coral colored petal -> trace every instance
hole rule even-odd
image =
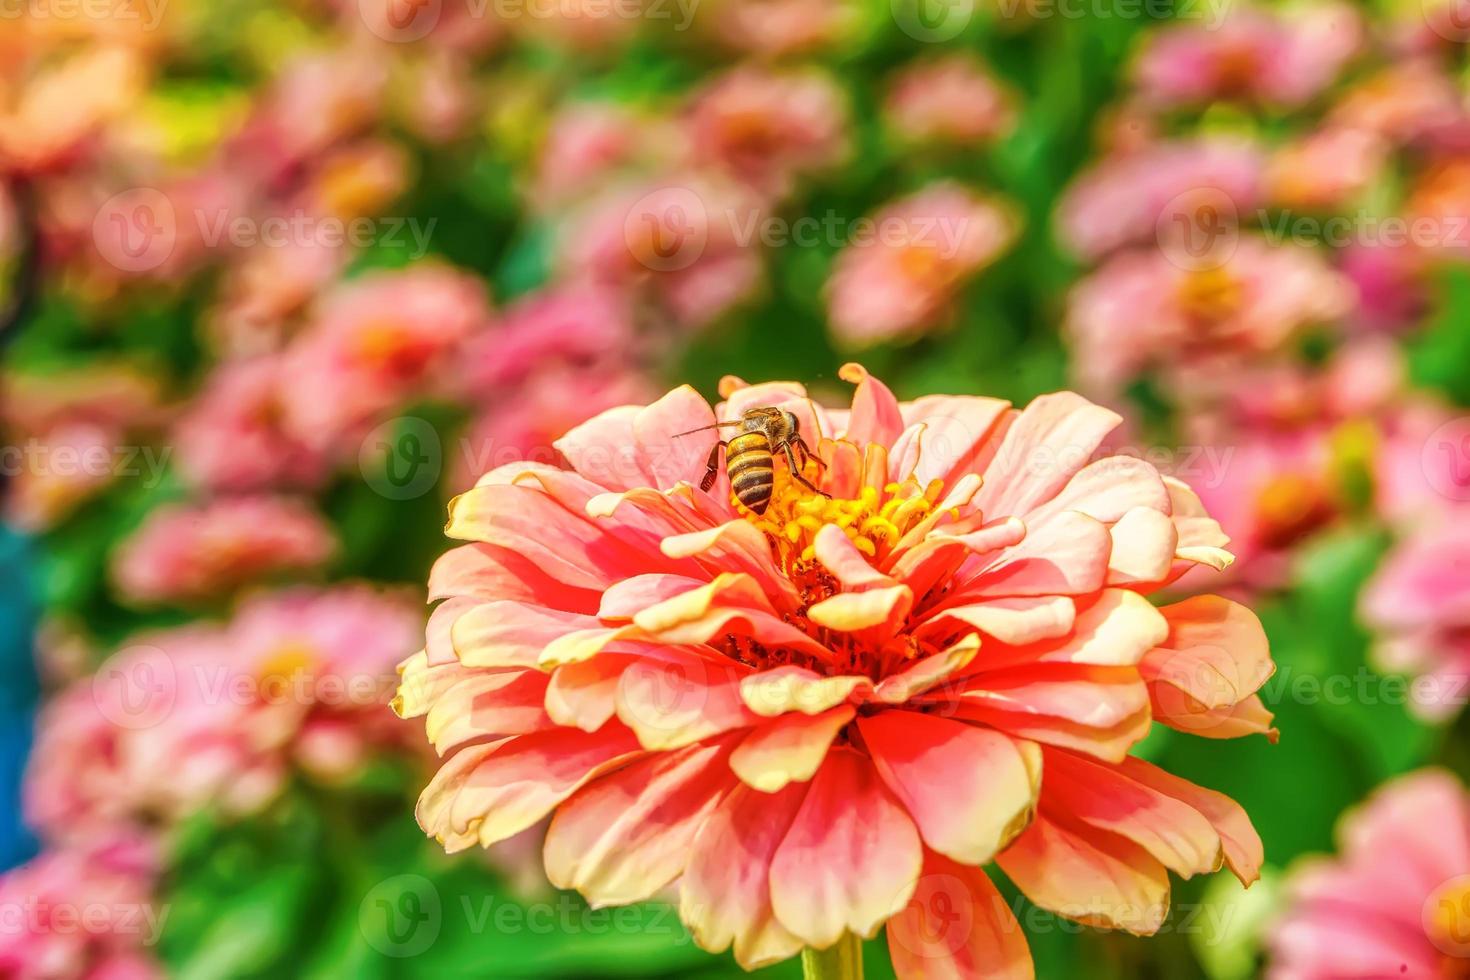
[[[1280,733],[1271,724],[1274,716],[1265,706],[1259,695],[1253,695],[1232,706],[1209,709],[1185,695],[1168,685],[1150,685],[1151,706],[1155,720],[1177,730],[1207,738],[1230,739],[1255,734],[1265,735],[1274,744]]]
[[[1049,595],[1085,595],[1102,587],[1106,579],[1111,540],[1107,526],[1077,511],[1064,511],[1038,526],[1028,525],[1026,538],[958,587],[957,594],[970,598]]]
[[[551,674],[544,701],[546,713],[559,724],[592,732],[597,731],[616,714],[616,692],[621,675],[636,659],[632,657],[607,654],[556,668]]]
[[[1088,664],[1107,666],[1134,666],[1167,635],[1167,623],[1157,608],[1136,593],[1127,590],[1109,589],[1102,592],[1090,606],[1080,607],[1071,638],[1059,645],[1041,645],[1042,652],[1035,658],[1038,662]]]
[[[815,716],[792,712],[759,727],[744,739],[731,755],[730,766],[744,783],[764,793],[776,792],[792,782],[807,782],[818,770],[836,736],[855,715],[854,706],[844,705]]]
[[[799,666],[787,665],[744,677],[740,683],[741,696],[747,706],[759,716],[772,717],[795,711],[815,716],[849,700],[857,690],[872,690],[872,681],[864,676],[822,676]]]
[[[1143,760],[1129,757],[1120,768],[1130,779],[1183,802],[1203,815],[1211,824],[1221,839],[1227,864],[1244,885],[1249,885],[1257,879],[1264,860],[1263,844],[1243,808],[1222,793],[1202,787],[1165,771]]]
[[[1067,918],[1103,928],[1126,930],[1136,935],[1151,935],[1161,926],[1168,912],[1169,885],[1167,869],[1136,844],[1114,835],[1064,827],[1042,813],[996,860],[1001,869],[1034,904]]]
[[[506,599],[542,605],[572,612],[593,613],[597,610],[598,596],[596,591],[568,586],[550,575],[532,559],[513,549],[481,543],[472,543],[451,549],[436,561],[430,574],[428,588],[430,601],[452,597],[476,597],[482,599]]]
[[[1134,668],[1073,664],[1048,664],[979,673],[968,679],[960,696],[963,702],[1005,711],[1036,714],[1065,719],[1080,725],[1101,729],[1117,725],[1149,707],[1148,690]]]
[[[486,846],[519,833],[539,821],[589,779],[642,753],[632,733],[620,726],[591,734],[571,729],[559,729],[520,736],[487,746],[470,746],[455,754],[441,767],[422,794],[417,811],[420,825],[452,852],[477,843]]]
[[[662,490],[669,489],[681,481],[695,483],[702,477],[708,452],[721,437],[714,429],[678,435],[712,425],[717,420],[708,403],[690,385],[681,385],[637,413],[633,422],[633,434],[642,459],[642,468],[652,476],[652,486]]]
[[[979,865],[989,861],[1029,822],[1039,787],[1039,753],[1034,745],[1023,744],[1002,733],[927,714],[895,710],[861,718],[856,724],[883,780],[906,807],[929,848],[964,864]]]
[[[1108,568],[1108,584],[1130,586],[1151,585],[1163,582],[1171,570],[1177,549],[1178,533],[1170,517],[1157,510],[1146,508],[1133,508],[1110,528],[1112,544]]]
[[[619,491],[654,485],[654,478],[637,446],[634,430],[635,420],[643,409],[638,406],[622,406],[607,410],[572,429],[553,444],[578,474],[611,490]]]
[[[530,670],[495,672],[476,671],[442,692],[426,716],[425,727],[429,741],[441,755],[471,741],[495,736],[522,735],[554,728],[556,724],[543,709],[548,676],[537,670]]]
[[[963,670],[972,663],[981,646],[980,637],[971,633],[942,651],[919,660],[898,673],[891,674],[882,680],[875,691],[876,699],[892,704],[899,704],[915,698],[936,687],[943,687],[949,678]]]
[[[965,474],[982,471],[1000,443],[996,435],[1007,416],[1011,403],[1002,400],[982,397],[933,395],[900,406],[904,422],[913,442],[914,453],[911,461],[898,452],[900,439],[894,442],[890,479],[901,481],[911,474],[924,486],[936,478],[949,486]],[[996,517],[1007,516],[1009,511],[996,512]]]
[[[732,661],[727,665],[689,657],[677,662],[640,660],[622,673],[618,684],[616,704],[618,718],[636,733],[642,745],[651,750],[675,749],[726,732],[755,725],[761,720],[742,700],[740,684],[743,674]]]
[[[1009,428],[992,464],[983,473],[985,483],[974,504],[988,514],[1022,516],[1056,496],[1084,466],[1105,438],[1122,420],[1117,414],[1070,392],[1060,392],[1033,399]]]
[[[850,749],[833,748],[809,786],[809,791],[791,827],[772,858],[770,874],[771,898],[779,923],[810,946],[825,950],[848,931],[870,939],[888,917],[908,903],[922,867],[922,847],[912,820],[880,780],[869,759]]]
[[[1147,850],[1155,859],[1182,877],[1216,871],[1223,860],[1222,841],[1210,822],[1193,807],[1128,776],[1125,770],[1088,760],[1060,750],[1048,750],[1044,756],[1047,779],[1044,804],[1049,810],[1064,811],[1071,817],[1094,828],[1123,836]]]
[[[1218,596],[1198,596],[1159,609],[1169,624],[1169,636],[1141,660],[1139,670],[1150,683],[1170,685],[1207,709],[1231,706],[1258,690],[1273,672],[1268,639],[1257,617],[1246,607]],[[1165,692],[1158,692],[1160,700],[1169,700]]]
[[[783,647],[829,659],[832,653],[808,634],[780,618],[754,579],[742,573],[725,573],[709,584],[674,597],[635,615],[634,624],[652,636],[672,644],[705,643],[732,633],[750,637],[769,647]]]
[[[783,960],[798,953],[804,944],[778,922],[770,903],[769,867],[776,850],[789,829],[807,792],[805,786],[795,785],[781,791],[760,792],[738,785],[707,818],[690,847],[691,855],[680,885],[680,915],[700,947],[717,954],[733,944],[736,961],[748,971]]]
[[[680,751],[654,755],[593,781],[558,809],[548,829],[544,849],[546,874],[555,887],[579,890],[594,907],[643,901],[652,897],[682,872],[690,856],[691,844],[707,816],[738,783],[727,767],[728,746],[718,744],[689,747]]]
[[[981,977],[996,980],[1034,980],[1035,972],[1024,931],[1007,903],[982,869],[959,864],[931,851],[926,851],[922,877],[910,903],[888,922],[887,933],[890,954],[897,980],[973,980]]]
[[[1131,456],[1112,456],[1096,461],[1081,469],[1054,498],[1027,515],[1027,521],[1037,522],[1063,510],[1076,510],[1107,524],[1117,523],[1130,509],[1148,509],[1166,515],[1171,512],[1171,499],[1164,479],[1150,463]]]
[[[508,601],[491,601],[476,606],[461,615],[454,624],[451,634],[458,659],[468,667],[535,667],[544,648],[553,641],[573,631],[598,627],[596,618]]]
[[[480,600],[470,596],[458,596],[443,601],[431,613],[426,628],[425,652],[431,666],[440,666],[459,663],[459,658],[452,641],[452,628],[463,614],[481,604]]]
[[[870,443],[890,446],[905,427],[898,403],[887,386],[872,376],[860,364],[848,363],[840,368],[838,374],[841,379],[857,386],[853,395],[851,412],[843,438],[861,448]]]
[[[839,593],[810,606],[807,612],[808,618],[817,625],[842,632],[850,633],[885,626],[884,635],[892,635],[900,628],[913,604],[914,595],[906,585],[896,585],[888,588],[877,588],[862,592]]]
[[[1005,644],[1020,646],[1065,636],[1071,630],[1076,617],[1075,602],[1066,596],[1039,596],[996,599],[946,608],[930,617],[914,631],[921,638],[934,635],[944,635],[946,631],[961,627],[973,628]]]
[[[1066,718],[1012,710],[1003,710],[986,703],[961,702],[957,705],[947,707],[955,718],[983,724],[1018,737],[1087,754],[1108,762],[1121,762],[1131,749],[1150,732],[1152,717],[1147,706],[1115,725],[1105,728],[1083,725]]]
[[[650,607],[707,585],[708,582],[686,576],[663,573],[654,573],[634,576],[614,584],[603,594],[596,616],[605,623],[629,622],[640,612]]]
[[[826,524],[819,529],[813,540],[813,549],[816,559],[831,573],[847,591],[860,591],[875,588],[887,588],[896,584],[893,579],[874,568],[856,547],[851,539],[836,524]]]

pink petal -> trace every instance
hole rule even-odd
[[[653,755],[596,780],[559,807],[548,829],[544,849],[546,874],[555,887],[579,890],[594,907],[627,904],[650,899],[682,872],[690,857],[690,847],[707,816],[737,784],[726,763],[729,747],[718,744],[689,747],[680,751]]]
[[[641,406],[622,406],[607,410],[567,432],[562,438],[555,441],[554,445],[578,474],[608,489],[618,491],[655,485],[655,478],[647,466],[647,462],[639,451],[634,429],[635,421],[643,410]]]
[[[1025,540],[1004,552],[981,571],[968,577],[955,592],[967,598],[1050,595],[1082,595],[1100,590],[1106,579],[1111,540],[1107,527],[1094,519],[1075,511],[1064,511],[1039,526],[1028,526]]]
[[[463,665],[478,667],[535,667],[542,652],[550,643],[575,630],[597,628],[596,618],[510,601],[492,601],[479,604],[461,615],[455,622],[451,632],[455,652]]]
[[[896,710],[862,718],[856,722],[881,777],[910,813],[928,847],[963,864],[980,865],[989,861],[1029,822],[1041,780],[1040,751],[1033,745],[1018,742],[1002,733],[927,714]]]
[[[1221,839],[1226,863],[1243,884],[1248,886],[1257,879],[1264,860],[1263,844],[1244,809],[1224,794],[1196,785],[1140,759],[1129,757],[1120,767],[1121,771],[1136,782],[1182,802],[1202,814],[1211,824]],[[1462,831],[1460,844],[1464,846],[1464,835]]]
[[[720,664],[689,657],[680,662],[639,661],[621,674],[617,692],[617,717],[635,732],[644,747],[653,750],[666,750],[683,747],[718,734],[759,724],[760,717],[747,708],[741,696],[740,682],[744,673],[734,663]]]
[[[843,438],[861,448],[871,443],[887,446],[892,444],[905,427],[899,406],[891,391],[881,382],[871,376],[860,364],[847,363],[838,372],[841,379],[857,386],[853,394],[851,414]]]
[[[680,915],[701,947],[716,954],[733,944],[736,961],[749,971],[787,958],[799,952],[804,943],[779,924],[772,909],[768,879],[772,858],[794,820],[807,790],[798,784],[781,791],[757,792],[745,786],[736,786],[706,820],[691,845],[691,855],[680,885]]]
[[[998,980],[1034,980],[1035,970],[1023,930],[1006,902],[982,869],[959,864],[931,851],[926,851],[922,877],[909,904],[889,921],[887,931],[890,955],[898,980],[972,980],[983,977]]]
[[[922,866],[922,850],[917,831],[901,805],[888,793],[869,760],[849,748],[832,749],[809,787],[809,791],[791,827],[772,860],[770,873],[771,903],[781,924],[805,943],[817,949],[828,948],[848,931],[870,939],[888,917],[906,904],[912,895]]]
[[[714,413],[704,398],[688,385],[682,385],[642,410],[633,419],[633,434],[643,462],[642,469],[651,475],[654,487],[665,491],[680,482],[698,483],[704,472],[708,452],[722,436],[713,429],[682,436],[677,434],[712,425],[716,421]]]
[[[843,705],[814,716],[793,711],[757,728],[742,741],[732,754],[730,762],[732,769],[745,784],[764,793],[774,793],[793,782],[807,782],[817,772],[836,736],[854,717],[856,709],[850,705]]]
[[[1190,702],[1209,709],[1229,707],[1257,691],[1274,672],[1267,636],[1257,617],[1243,605],[1217,596],[1198,596],[1159,609],[1169,624],[1169,636],[1139,663],[1140,672],[1151,684],[1168,686],[1187,695]],[[1186,701],[1159,689],[1155,696],[1165,703],[1187,708]]]
[[[471,596],[483,599],[509,599],[577,612],[591,613],[596,611],[598,599],[596,590],[571,587],[550,576],[541,566],[518,550],[475,542],[451,549],[436,561],[430,575],[428,588],[430,601],[457,596]]]
[[[1009,428],[992,464],[983,471],[985,484],[973,503],[987,514],[1023,516],[1057,495],[1088,462],[1103,440],[1122,420],[1120,416],[1070,392],[1059,392],[1034,399]]]

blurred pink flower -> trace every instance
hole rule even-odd
[[[568,217],[560,229],[559,262],[568,281],[613,287],[653,299],[682,327],[704,326],[753,294],[762,283],[763,267],[755,244],[766,212],[759,200],[742,187],[708,174],[685,173],[642,184],[613,186]]]
[[[45,852],[25,864],[0,874],[0,905],[7,913],[0,922],[0,974],[12,980],[162,980],[166,973],[146,948],[156,942],[167,912],[162,902],[154,902],[152,893],[158,859],[149,846],[131,839],[92,842],[85,848]]]
[[[539,153],[529,193],[533,207],[543,210],[562,205],[586,196],[622,173],[636,171],[639,167],[664,163],[678,155],[681,136],[670,123],[643,114],[631,107],[610,102],[577,102],[562,107],[551,121]]]
[[[1104,159],[1077,178],[1063,197],[1057,212],[1058,233],[1063,242],[1083,259],[1093,260],[1124,244],[1157,239],[1177,221],[1197,222],[1196,210],[1204,204],[1229,212],[1220,216],[1228,225],[1240,214],[1257,209],[1263,202],[1265,157],[1258,145],[1236,139],[1212,138],[1189,142],[1174,142],[1151,145],[1134,153]]]
[[[1470,443],[1465,442],[1464,413],[1439,402],[1422,391],[1406,399],[1379,420],[1379,440],[1374,477],[1376,510],[1383,519],[1403,529],[1429,523],[1464,519],[1466,499],[1470,499],[1470,470],[1466,470],[1470,454]]]
[[[1378,241],[1353,243],[1337,251],[1338,266],[1353,284],[1360,298],[1351,322],[1367,331],[1398,331],[1418,323],[1422,314],[1430,308],[1430,261],[1424,250],[1409,242],[1394,244]]]
[[[491,310],[479,279],[446,267],[424,264],[404,270],[374,273],[342,285],[324,297],[313,319],[283,354],[280,389],[287,431],[316,447],[335,446],[359,436],[364,427],[408,399],[429,394],[428,386],[448,369],[460,344],[488,324]]]
[[[42,66],[25,78],[20,59],[10,60],[0,75],[0,172],[36,173],[64,166],[99,129],[131,108],[144,90],[149,70],[141,51],[124,44],[90,44],[54,57],[36,59]]]
[[[141,604],[197,602],[217,597],[247,583],[284,574],[314,570],[329,560],[337,547],[334,532],[312,508],[294,499],[270,496],[226,497],[206,504],[167,504],[152,511],[137,530],[120,545],[113,556],[112,574],[120,595],[129,602]]]
[[[1379,134],[1365,129],[1327,127],[1288,142],[1273,153],[1265,178],[1272,203],[1283,208],[1318,211],[1342,209],[1379,179],[1387,162],[1389,146]]]
[[[763,58],[776,58],[830,51],[852,40],[862,27],[865,12],[862,4],[853,0],[718,0],[707,5],[712,30],[725,47]]]
[[[1007,203],[983,197],[957,183],[941,182],[890,203],[868,219],[874,234],[859,239],[855,224],[853,240],[837,255],[825,290],[832,332],[841,344],[854,348],[912,336],[936,325],[966,282],[1010,247],[1018,231],[1018,215]]]
[[[1015,123],[1014,95],[994,77],[978,59],[968,54],[954,54],[934,60],[921,60],[902,69],[892,82],[883,110],[887,126],[906,141],[969,145],[982,144],[1008,135]]]
[[[548,369],[504,393],[474,421],[461,443],[463,451],[450,483],[457,493],[472,486],[479,477],[498,467],[523,460],[555,465],[562,460],[553,443],[575,426],[604,411],[622,405],[646,403],[652,390],[646,378],[605,364],[596,368]]]
[[[260,744],[281,749],[299,768],[328,781],[346,778],[386,747],[401,747],[413,741],[385,710],[397,686],[396,664],[421,640],[424,616],[418,603],[407,592],[391,593],[363,585],[340,585],[322,589],[299,589],[261,595],[245,601],[227,628],[225,639],[233,668],[254,681],[242,724]]]
[[[1463,119],[1465,112],[1456,84],[1441,66],[1432,59],[1410,59],[1395,61],[1349,86],[1327,115],[1327,124],[1332,127],[1364,130],[1375,133],[1395,143],[1409,142]]]
[[[115,482],[127,465],[135,465],[137,457],[127,445],[127,436],[121,429],[85,422],[74,422],[54,427],[38,438],[33,438],[6,450],[16,454],[14,460],[6,460],[5,470],[10,479],[4,504],[7,517],[23,529],[45,531],[66,519],[85,502]]]
[[[1102,393],[1114,392],[1152,367],[1164,371],[1176,394],[1196,397],[1230,382],[1220,371],[1224,366],[1246,364],[1279,350],[1309,327],[1328,324],[1350,313],[1356,300],[1351,284],[1316,252],[1299,246],[1273,246],[1255,236],[1245,236],[1215,265],[1189,269],[1162,250],[1142,249],[1119,254],[1073,288],[1065,328],[1072,344],[1074,371],[1086,388]]]
[[[1143,98],[1162,108],[1203,105],[1217,99],[1238,98],[1276,108],[1292,108],[1305,103],[1329,86],[1364,45],[1362,17],[1350,5],[1323,0],[1285,12],[1235,5],[1219,24],[1175,24],[1152,33],[1134,67],[1135,82]]]
[[[266,356],[223,363],[215,369],[176,424],[173,434],[179,467],[190,484],[203,490],[236,492],[289,487],[313,488],[327,476],[331,461],[326,455],[300,442],[283,428],[280,357]]]
[[[1470,696],[1470,522],[1460,517],[1421,525],[1391,551],[1361,596],[1362,619],[1380,636],[1374,655],[1381,670],[1411,674],[1418,679],[1410,688],[1410,704],[1420,716],[1433,720],[1444,720],[1461,710]]]
[[[38,722],[36,740],[24,787],[24,811],[28,822],[47,841],[74,846],[123,829],[144,834],[164,833],[183,819],[212,805],[234,814],[253,812],[278,793],[284,773],[279,761],[246,722],[246,702],[239,698],[224,633],[216,627],[197,623],[162,632],[137,635],[102,665],[94,677],[76,682],[47,704]]]
[[[780,70],[742,66],[716,78],[695,95],[687,113],[689,141],[696,165],[717,167],[773,199],[788,197],[801,179],[835,167],[846,159],[849,151],[849,118],[845,95],[830,75],[818,70]]]
[[[481,402],[503,396],[539,371],[574,365],[593,365],[627,358],[633,345],[635,329],[627,297],[609,288],[589,283],[560,286],[523,298],[505,310],[494,328],[476,336],[467,344],[459,371],[467,398]]]
[[[345,245],[310,239],[290,242],[282,247],[255,246],[245,251],[225,269],[217,303],[209,315],[206,328],[214,347],[224,357],[249,357],[274,352],[284,345],[288,319],[300,311],[344,269],[352,255]]]
[[[1270,980],[1324,980],[1341,977],[1451,977],[1463,971],[1466,900],[1470,890],[1470,802],[1461,783],[1448,771],[1429,769],[1402,776],[1380,787],[1367,802],[1345,814],[1338,826],[1339,855],[1301,860],[1287,879],[1284,911],[1268,928],[1267,941],[1273,957],[1265,975]]]

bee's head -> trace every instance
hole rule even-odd
[[[792,435],[799,434],[799,423],[797,418],[792,412],[782,409],[781,416],[784,424]]]

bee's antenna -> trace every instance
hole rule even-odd
[[[727,421],[717,422],[713,424],[674,434],[674,438],[682,437],[688,435],[721,427],[733,426],[742,424],[740,420]]]

